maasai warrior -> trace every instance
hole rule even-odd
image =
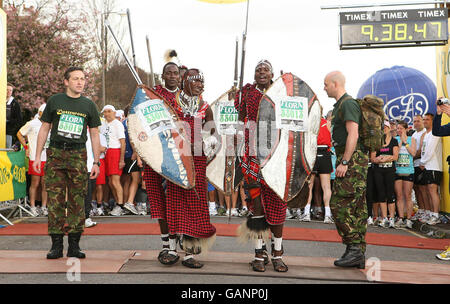
[[[240,237],[245,240],[254,240],[255,244],[255,259],[250,263],[254,271],[261,272],[265,272],[265,265],[269,262],[264,239],[268,240],[272,232],[274,236],[272,240],[272,263],[275,271],[282,272],[288,271],[288,268],[282,260],[283,249],[282,244],[282,234],[286,213],[287,204],[280,199],[265,183],[260,170],[259,161],[256,156],[256,136],[249,134],[256,134],[256,124],[259,104],[264,92],[271,86],[273,75],[272,65],[266,60],[262,60],[256,66],[254,79],[256,83],[252,84],[246,84],[242,89],[242,95],[239,91],[235,96],[235,106],[239,113],[239,120],[245,122],[245,152],[242,161],[242,169],[249,193],[251,197],[251,209],[252,213],[247,219],[246,223],[242,224],[239,231]]]
[[[173,106],[178,116],[185,124],[185,128],[191,142],[195,171],[195,188],[188,190],[184,189],[177,185],[167,181],[166,201],[167,205],[167,221],[170,234],[183,234],[183,248],[186,254],[182,262],[184,266],[192,268],[200,268],[204,265],[195,259],[194,255],[206,250],[212,245],[215,239],[216,228],[210,223],[209,211],[206,190],[206,172],[207,158],[206,153],[210,156],[218,142],[217,136],[212,136],[215,132],[215,128],[212,128],[205,140],[202,142],[202,129],[206,123],[213,124],[213,114],[207,103],[203,101],[201,96],[204,86],[203,74],[198,69],[188,69],[183,78],[183,90],[176,93],[175,101]]]
[[[145,164],[144,179],[151,212],[151,217],[154,219],[158,219],[163,247],[162,251],[159,254],[158,259],[162,264],[169,265],[176,263],[179,259],[179,257],[176,251],[177,238],[176,234],[169,234],[169,230],[167,222],[166,211],[166,200],[164,190],[162,184],[164,180],[160,175],[147,165]],[[180,76],[178,67],[174,62],[169,62],[164,66],[162,76],[165,85],[159,85],[153,88],[156,92],[170,103],[174,105],[176,93],[179,91],[178,87]]]

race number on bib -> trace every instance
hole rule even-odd
[[[217,117],[214,119],[217,123],[218,127],[218,133],[221,135],[231,135],[235,134],[236,130],[236,126],[238,122],[239,112],[235,108],[233,102],[220,102],[218,105]]]
[[[83,131],[84,123],[84,118],[79,116],[68,114],[61,114],[59,121],[58,128],[58,135],[62,136],[67,138],[76,139],[80,138]]]
[[[156,99],[150,100],[150,99],[136,106],[135,110],[148,136],[152,136],[166,130],[173,129],[175,128],[170,112],[166,108],[162,100]]]
[[[307,98],[303,97],[295,96],[289,96],[283,99],[277,104],[276,109],[276,127],[279,129],[285,129],[287,130],[304,132],[307,130],[308,110],[308,102]]]
[[[396,163],[398,167],[409,167],[410,163],[410,159],[409,154],[399,154],[398,159]]]

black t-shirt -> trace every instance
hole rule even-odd
[[[376,156],[385,155],[391,156],[394,154],[393,151],[394,147],[397,146],[398,148],[398,142],[395,138],[391,138],[391,139],[388,145],[387,146],[383,146],[380,150],[377,151]],[[387,163],[373,164],[374,168],[391,168],[394,170],[395,170],[395,166],[394,162],[389,162]]]
[[[42,122],[52,123],[50,142],[67,143],[71,144],[86,143],[87,139],[87,126],[94,128],[101,125],[100,117],[96,106],[91,100],[86,97],[82,96],[78,98],[72,98],[63,92],[52,96],[48,101],[45,109],[41,118]]]

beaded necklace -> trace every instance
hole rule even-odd
[[[181,91],[176,94],[176,98],[177,104],[180,108],[186,117],[187,116],[196,116],[197,113],[199,109],[200,101],[200,96],[189,96],[182,91]]]
[[[172,90],[168,89],[164,84],[163,87],[163,88],[167,90],[167,91],[171,93],[175,93],[179,90],[178,86],[176,89]]]

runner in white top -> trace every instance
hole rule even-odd
[[[421,147],[422,142],[421,140],[422,136],[426,131],[423,125],[423,119],[421,115],[415,115],[413,119],[413,124],[415,132],[412,136],[416,143],[416,153],[413,157],[414,161],[414,185],[413,187],[417,204],[418,206],[418,210],[412,218],[412,220],[421,220],[426,214],[427,207],[425,204],[425,197],[427,192],[426,187],[422,181],[420,177],[423,177],[422,170],[420,169]]]
[[[424,119],[424,125],[426,132],[423,137],[423,141],[421,153],[420,168],[425,169],[424,176],[427,187],[427,191],[428,203],[431,208],[431,216],[426,224],[433,225],[440,223],[439,216],[440,197],[438,192],[438,188],[442,179],[442,142],[440,137],[437,137],[432,134],[432,125],[434,114],[425,114]]]
[[[124,157],[125,155],[125,133],[123,124],[115,118],[116,110],[112,105],[106,105],[102,111],[106,121],[106,132],[107,146],[108,146],[106,154],[106,174],[110,188],[115,198],[116,205],[110,214],[116,216],[124,215],[122,208],[125,207],[123,201],[123,189],[120,181],[120,177],[122,173],[122,170],[125,165]]]
[[[103,131],[106,130],[106,127],[102,121],[102,127],[101,125],[99,134],[100,144],[100,154],[99,159],[101,164],[100,168],[100,172],[96,180],[96,206],[94,206],[94,211],[95,215],[104,216],[108,209],[106,202],[103,195],[104,187],[103,187],[106,183],[106,167],[105,158],[107,147],[107,141],[105,135]]]
[[[45,189],[43,181],[44,177],[44,170],[43,170],[46,160],[46,148],[48,147],[49,139],[48,135],[47,141],[41,154],[41,172],[35,172],[33,169],[33,164],[36,152],[38,134],[42,124],[40,118],[45,108],[45,103],[39,108],[37,117],[26,123],[17,133],[17,137],[20,142],[26,149],[26,156],[29,157],[29,170],[28,172],[31,177],[31,184],[29,188],[29,196],[31,208],[31,212],[35,217],[40,215],[39,209],[35,205],[38,187],[41,185],[42,208],[41,209],[42,215],[46,216],[48,215],[47,204],[47,193]],[[25,137],[27,138],[28,144],[26,144]]]

